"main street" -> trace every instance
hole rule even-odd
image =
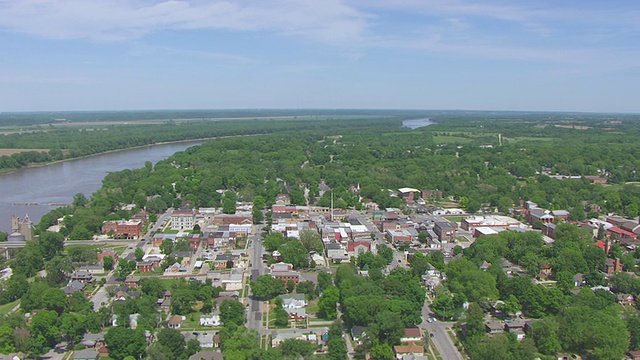
[[[250,241],[250,248],[248,252],[250,259],[250,266],[249,268],[250,280],[254,280],[259,276],[264,274],[264,266],[262,262],[262,254],[264,250],[262,243],[262,239],[260,234],[262,230],[263,225],[257,225],[255,228],[255,233],[248,237],[248,241]],[[262,302],[248,295],[249,303],[249,310],[247,314],[247,327],[256,330],[262,335],[266,333],[262,325],[263,317],[262,306]]]

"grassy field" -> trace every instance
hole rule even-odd
[[[515,143],[523,141],[549,141],[554,140],[554,138],[546,137],[517,137],[511,138],[503,137],[503,141],[506,143]]]
[[[14,308],[20,301],[21,300],[16,300],[16,301],[5,304],[0,306],[0,316],[3,316],[8,314],[10,310]]]

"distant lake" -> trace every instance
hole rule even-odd
[[[425,127],[436,123],[435,122],[431,122],[430,118],[422,118],[420,119],[411,119],[403,120],[402,126],[413,130],[418,128]]]

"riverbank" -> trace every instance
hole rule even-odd
[[[149,144],[111,150],[70,158],[42,163],[33,163],[17,169],[0,169],[0,176],[12,174],[25,169],[35,168],[82,159],[84,159],[107,154],[131,150],[140,149],[152,146],[176,144],[195,142],[204,142],[227,138],[253,136],[264,135],[266,134],[246,134],[244,135],[231,135],[218,137],[202,138],[157,142]]]

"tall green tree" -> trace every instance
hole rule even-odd
[[[128,356],[132,356],[138,359],[144,354],[146,347],[146,340],[143,332],[138,329],[135,330],[118,326],[110,329],[105,335],[105,341],[109,349],[109,356],[117,360],[122,360]]]
[[[62,252],[64,248],[64,237],[61,233],[57,232],[53,232],[45,231],[39,235],[38,241],[42,254],[47,261],[51,259]]]
[[[294,239],[288,241],[279,247],[278,250],[281,254],[283,261],[284,262],[292,264],[296,269],[309,267],[309,254],[306,247],[299,241]]]
[[[251,290],[253,295],[259,298],[271,298],[277,295],[286,293],[285,284],[283,280],[273,278],[270,274],[266,274],[258,277],[255,281],[251,281]]]
[[[186,344],[184,336],[178,330],[166,328],[164,328],[157,334],[157,340],[169,353],[167,355],[169,359],[178,359],[182,357],[186,350]]]
[[[335,319],[337,315],[337,303],[340,298],[340,292],[338,288],[334,286],[330,286],[324,290],[318,302],[318,316],[325,319]]]
[[[229,325],[233,324],[238,326],[244,324],[246,320],[245,307],[239,301],[227,299],[222,302],[220,306],[220,319],[225,325]]]

